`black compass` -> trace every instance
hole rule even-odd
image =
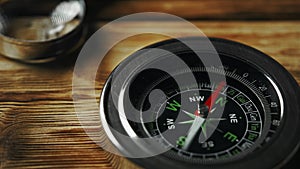
[[[282,167],[297,151],[300,141],[300,92],[298,84],[284,68],[268,56],[252,48],[242,44],[226,40],[213,38],[209,39],[215,49],[201,50],[192,50],[185,42],[197,46],[203,46],[204,38],[186,38],[179,40],[169,40],[147,47],[143,50],[137,52],[129,57],[118,66],[111,75],[105,86],[101,96],[102,122],[111,127],[104,129],[108,131],[115,130],[133,139],[138,138],[144,139],[151,138],[155,140],[140,149],[140,143],[134,141],[129,143],[117,135],[113,134],[108,135],[115,145],[124,155],[141,151],[152,152],[159,145],[167,150],[145,158],[130,158],[144,168],[156,168],[160,169],[171,168],[177,169],[188,168],[192,169],[197,168],[236,169],[271,168]],[[146,49],[159,49],[165,52],[151,52]],[[209,60],[218,57],[221,64]],[[120,110],[120,103],[125,104]],[[169,63],[162,69],[164,63]],[[206,59],[211,62],[202,61]],[[178,58],[182,62],[177,62]]]

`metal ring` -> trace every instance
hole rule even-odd
[[[31,0],[7,0],[0,3],[0,53],[5,56],[10,58],[27,62],[45,62],[53,59],[63,54],[65,54],[75,50],[80,44],[85,33],[83,29],[83,22],[86,11],[86,5],[84,0],[72,0],[68,1],[64,0],[53,0],[49,1]]]

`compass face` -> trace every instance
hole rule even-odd
[[[189,67],[185,68],[171,69],[167,72],[154,68],[144,69],[138,73],[128,72],[128,78],[122,87],[128,90],[129,100],[138,111],[135,115],[137,120],[127,119],[129,125],[125,128],[121,121],[119,125],[115,124],[117,117],[110,114],[118,114],[117,108],[109,104],[113,102],[110,98],[111,81],[107,81],[108,89],[103,92],[105,113],[107,123],[116,129],[121,127],[122,132],[126,133],[128,127],[140,138],[154,138],[158,141],[155,143],[170,150],[150,158],[133,160],[146,168],[184,168],[240,168],[241,164],[247,168],[273,168],[282,164],[295,152],[295,148],[299,145],[299,136],[295,133],[299,132],[299,86],[281,66],[267,56],[249,47],[229,41],[217,39],[210,39],[217,50],[222,65],[204,64],[199,57],[213,57],[213,52],[205,51],[192,51],[177,41],[168,41],[155,46],[165,50],[168,50],[184,61]],[[112,74],[119,74],[128,64],[137,69],[134,60],[137,56],[133,56],[115,70]],[[147,64],[151,66],[166,61],[171,61],[171,56],[156,56]],[[192,75],[195,80],[181,80]],[[152,91],[159,91],[164,94],[156,95]],[[124,105],[125,116],[129,111]],[[181,79],[180,84],[176,79]],[[266,161],[262,165],[261,160]],[[144,57],[140,53],[139,57]]]
[[[199,90],[195,93],[196,89],[187,89],[187,90],[174,96],[167,100],[167,104],[172,106],[166,106],[162,116],[159,117],[156,122],[156,128],[149,128],[151,132],[156,131],[164,137],[164,139],[179,152],[191,157],[214,158],[227,157],[238,154],[240,152],[251,147],[259,137],[261,135],[262,121],[257,112],[247,112],[243,110],[242,105],[225,94],[221,94],[221,98],[215,102],[220,105],[216,105],[210,112],[202,112],[205,113],[213,113],[210,117],[203,117],[204,121],[189,147],[184,147],[187,139],[187,134],[196,117],[193,112],[197,109],[198,104],[205,104],[201,100],[197,103],[190,103],[186,109],[188,110],[178,109],[175,106],[180,106],[180,97],[186,101],[190,101],[194,102],[194,98],[204,97],[208,98],[212,90]],[[215,117],[217,107],[226,105],[225,109],[221,118]],[[215,130],[209,137],[208,135],[208,129]],[[246,117],[251,115],[249,114],[252,113],[252,120]],[[255,105],[249,100],[249,104]],[[226,97],[227,101],[222,101]],[[171,131],[165,134],[167,130]],[[198,92],[202,94],[200,97]],[[174,123],[175,121],[179,122]]]
[[[177,155],[186,158],[191,158],[205,160],[228,160],[239,155],[247,150],[252,150],[262,145],[269,140],[276,131],[282,119],[281,93],[274,88],[268,79],[265,74],[259,72],[250,65],[226,56],[221,56],[225,69],[224,73],[219,68],[211,67],[208,68],[202,67],[191,68],[192,72],[197,82],[191,85],[188,81],[179,87],[173,79],[182,76],[186,76],[183,70],[169,76],[166,76],[155,83],[151,89],[164,91],[167,97],[152,112],[156,120],[151,123],[142,123],[150,137],[158,136],[162,138],[168,146],[173,147],[173,151],[177,152]],[[225,76],[226,83],[222,81],[218,83],[209,81],[208,74],[215,76]],[[194,128],[196,129],[193,138],[189,140],[188,135]],[[146,96],[143,105],[145,109],[149,106],[147,100],[150,96]],[[197,117],[202,120],[195,125]],[[242,67],[238,70],[236,68],[236,63]]]

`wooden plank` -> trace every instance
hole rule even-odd
[[[300,19],[300,1],[294,0],[249,0],[245,1],[229,0],[203,0],[199,1],[193,0],[169,0],[165,1],[153,0],[135,0],[113,1],[99,1],[87,0],[89,15],[93,18],[108,20],[106,19],[115,19],[130,14],[140,12],[162,12],[176,15],[188,19],[206,19],[204,20],[213,19],[221,20],[244,19],[273,19],[271,20],[278,19],[282,20],[285,19]]]
[[[91,132],[100,140],[102,139],[99,129],[97,117],[93,111],[86,111],[86,117],[95,117],[86,121],[87,125],[82,126],[78,121],[72,98],[72,76],[75,59],[75,57],[67,58],[63,60],[47,64],[37,65],[31,65],[19,63],[0,56],[0,164],[0,168],[80,168],[127,169],[137,169],[138,167],[123,158],[115,156],[104,151],[88,137],[83,128],[88,127]],[[237,21],[225,22],[197,22],[193,23],[204,31],[203,32],[209,36],[225,38],[245,43],[258,49],[268,54],[285,66],[290,71],[300,84],[300,28],[300,21],[241,22]],[[148,34],[133,37],[123,41],[113,48],[106,57],[105,66],[99,73],[96,92],[99,97],[104,82],[109,73],[118,63],[131,53],[148,44],[165,39],[166,37]],[[129,29],[129,23],[122,23],[110,31],[114,32],[125,33],[129,31],[137,31],[134,29]],[[186,33],[184,29],[179,28],[171,31],[183,31],[182,36]],[[137,25],[146,23],[132,22],[130,27]],[[88,99],[84,106],[89,107],[90,102]],[[175,25],[179,23],[170,22],[164,24]],[[99,23],[94,26],[99,27],[106,23]],[[154,22],[147,24],[158,24]]]
[[[258,49],[271,56],[280,63],[294,75],[296,79],[300,82],[299,74],[299,70],[298,70],[300,62],[299,58],[300,50],[300,21],[289,22],[285,21],[278,22],[274,21],[264,22],[266,21],[252,22],[243,21],[235,22],[213,22],[197,21],[193,23],[205,33],[209,37],[219,37],[236,41],[243,43]],[[139,44],[133,40],[134,41],[126,41],[126,43],[120,43],[120,47],[112,49],[108,56],[114,59],[117,63],[121,61],[123,57],[144,46],[167,38],[165,37],[146,35],[145,37],[137,36],[135,41],[139,41]],[[131,22],[129,23],[120,23],[120,25],[112,28],[111,32],[126,33],[124,30],[134,32],[136,32],[140,24],[147,24],[152,25],[156,22]],[[182,32],[182,36],[194,34],[190,32],[185,32],[184,28],[180,23],[174,22],[160,22],[160,27],[165,27],[161,25],[166,24],[166,28],[172,27],[177,28],[172,30],[161,30],[167,32]],[[97,27],[101,27],[104,23],[100,23]],[[110,65],[107,62],[106,65]]]

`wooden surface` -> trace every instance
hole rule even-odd
[[[87,136],[77,118],[74,108],[72,97],[72,78],[73,68],[76,56],[69,56],[69,57],[53,63],[37,65],[22,64],[0,56],[0,156],[1,168],[98,168],[109,169],[122,168],[133,169],[138,168],[123,158],[114,156],[104,151]],[[203,32],[209,36],[225,38],[245,43],[258,49],[270,55],[283,65],[290,71],[300,84],[300,21],[255,21],[249,22],[243,21],[218,21],[214,22],[210,21],[193,21]],[[96,93],[100,93],[103,83],[108,74],[115,65],[131,53],[147,44],[163,39],[164,38],[148,34],[131,38],[126,40],[114,47],[108,55],[115,58],[111,60],[106,60],[106,68],[100,72],[99,80],[97,84]],[[124,23],[112,30],[118,32],[127,32],[128,23]],[[95,135],[99,134],[97,124],[93,122],[88,127],[93,130]],[[96,28],[106,23],[97,23]],[[130,24],[139,24],[137,21]],[[168,24],[176,24],[173,21]],[[171,30],[174,31],[185,31],[183,30]]]

